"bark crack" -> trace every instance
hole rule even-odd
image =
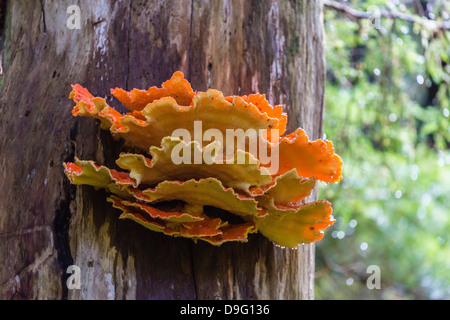
[[[131,24],[132,26],[131,20],[132,14],[131,16],[132,8],[132,0],[130,0],[129,3],[128,21],[127,42],[127,62],[126,81],[126,90],[130,90],[129,86],[130,70],[130,48],[131,38],[130,40],[131,34]]]
[[[188,60],[189,58],[188,69],[189,79],[192,84],[192,54],[193,34],[193,27],[194,7],[194,0],[192,0],[191,3],[190,21],[189,40],[190,38],[189,45],[189,51],[188,53],[189,55]]]
[[[41,9],[43,22],[43,31],[45,35],[47,32],[46,23],[46,19],[44,5],[43,0],[40,0]]]
[[[62,293],[61,300],[68,300],[68,289],[66,283],[68,276],[66,272],[67,268],[74,263],[74,262],[70,247],[70,243],[69,232],[71,216],[72,216],[71,204],[75,201],[76,187],[73,185],[65,177],[63,178],[61,199],[57,208],[53,224],[54,230],[54,245],[57,255],[57,260],[61,270],[61,283]],[[61,163],[64,162],[73,161],[75,156],[75,141],[78,131],[78,122],[77,120],[71,129],[66,142],[65,150],[61,157]]]
[[[191,265],[193,282],[194,296],[193,300],[197,300],[198,296],[196,280],[196,276],[194,258],[194,245],[196,245],[192,243],[190,246],[191,250],[190,257],[191,255]]]

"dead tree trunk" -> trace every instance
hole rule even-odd
[[[320,138],[322,127],[324,72],[322,1],[298,0],[285,1],[177,0],[139,1],[129,0],[111,1],[71,0],[45,1],[16,0],[0,2],[1,59],[0,100],[0,299],[313,299],[314,245],[299,246],[298,250],[280,249],[259,235],[251,235],[248,244],[225,244],[218,248],[205,243],[194,244],[191,240],[170,237],[151,232],[135,224],[117,220],[117,212],[106,202],[104,193],[88,187],[73,187],[64,175],[62,162],[73,160],[74,156],[110,165],[115,159],[110,151],[118,149],[108,132],[101,131],[93,119],[75,118],[70,114],[73,104],[68,98],[71,84],[78,83],[100,96],[108,94],[111,87],[147,88],[167,80],[175,70],[181,70],[196,91],[214,87],[229,95],[257,92],[266,93],[270,103],[286,105],[289,115],[288,132],[299,126],[304,128],[311,139]],[[81,289],[67,289],[68,265],[78,265],[81,271]],[[73,13],[68,7],[75,4],[80,8],[81,29],[69,29],[67,22]]]

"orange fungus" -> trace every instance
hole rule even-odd
[[[134,89],[129,92],[119,88],[111,89],[111,94],[130,111],[123,114],[108,105],[105,99],[96,97],[80,85],[73,85],[70,97],[74,102],[73,115],[99,119],[101,128],[110,131],[115,138],[124,140],[123,150],[116,162],[117,170],[85,160],[64,163],[65,174],[73,185],[86,185],[106,190],[108,202],[121,213],[120,219],[128,219],[150,230],[172,236],[204,241],[217,246],[230,241],[247,242],[249,234],[259,232],[279,246],[292,247],[320,240],[323,236],[323,230],[334,223],[331,204],[325,200],[303,203],[315,188],[317,180],[336,183],[342,179],[342,160],[334,153],[333,142],[320,140],[310,141],[304,130],[299,128],[290,134],[285,134],[288,118],[281,105],[271,106],[264,95],[256,93],[245,96],[225,96],[217,90],[196,93],[180,71],[176,73],[160,87],[152,87],[147,90]]]

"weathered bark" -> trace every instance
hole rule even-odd
[[[203,243],[156,234],[128,221],[117,221],[118,214],[105,200],[105,193],[88,187],[72,187],[63,174],[62,162],[73,160],[74,156],[112,166],[121,147],[91,119],[71,117],[73,103],[68,98],[71,83],[79,83],[101,96],[108,95],[110,87],[145,88],[166,81],[174,71],[181,70],[196,90],[219,89],[228,95],[257,92],[266,93],[271,103],[285,105],[289,113],[288,130],[302,126],[313,140],[321,136],[324,80],[322,1],[299,0],[295,1],[206,1],[202,0],[114,1],[43,1],[43,9],[39,1],[17,0],[0,3],[2,65],[0,111],[0,299],[15,299],[126,299],[313,299],[314,245],[303,245],[296,250],[280,249],[260,235],[251,235],[248,244],[225,244],[219,248]],[[81,268],[81,290],[68,290],[66,268],[73,263]],[[67,6],[78,4],[81,10],[81,30],[66,28]]]

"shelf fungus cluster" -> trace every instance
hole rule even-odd
[[[70,97],[76,104],[72,112],[74,116],[89,116],[100,120],[101,128],[110,131],[115,138],[123,139],[125,151],[116,161],[116,169],[76,158],[74,162],[64,163],[65,173],[73,184],[106,189],[108,196],[107,201],[122,212],[119,218],[132,220],[151,230],[173,236],[205,241],[217,246],[229,241],[246,242],[250,233],[259,232],[279,246],[292,247],[321,240],[324,229],[334,223],[331,205],[325,200],[301,203],[312,191],[317,181],[337,182],[341,180],[342,160],[335,154],[331,141],[310,141],[302,128],[286,135],[287,116],[281,106],[271,106],[262,94],[253,94],[246,96],[225,96],[219,91],[195,92],[181,72],[177,72],[159,88],[153,86],[147,90],[134,89],[130,92],[117,88],[110,91],[130,112],[123,114],[109,106],[103,98],[95,97],[79,85],[74,85]]]

